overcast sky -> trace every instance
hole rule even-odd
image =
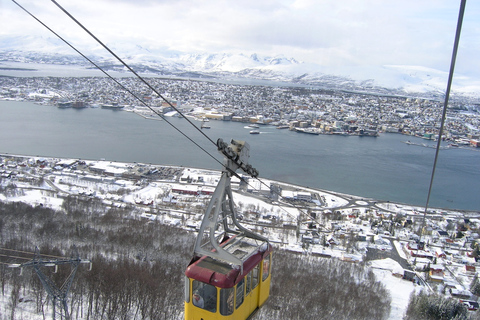
[[[257,53],[263,55],[282,55],[306,62],[318,63],[330,67],[389,65],[411,65],[429,67],[448,72],[460,4],[460,0],[286,0],[282,1],[264,0],[204,0],[58,0],[59,3],[108,45],[120,47],[125,44],[137,45],[156,50],[171,50],[190,53],[195,52]],[[478,76],[480,69],[480,0],[469,0],[467,4],[456,71]],[[92,45],[92,40],[49,0],[18,0],[18,2],[75,45],[88,47]],[[23,35],[39,35],[50,38],[51,34],[9,0],[0,0],[0,36]]]

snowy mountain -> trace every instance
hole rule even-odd
[[[328,67],[317,64],[305,63],[282,55],[266,56],[260,54],[230,53],[186,53],[160,48],[150,48],[128,43],[108,44],[116,54],[121,57],[138,72],[167,76],[195,78],[238,79],[247,79],[293,83],[300,85],[317,86],[330,89],[351,90],[385,94],[418,95],[426,97],[440,97],[444,94],[449,72],[417,66],[388,65],[380,66],[356,66]],[[61,41],[55,38],[24,36],[0,36],[0,63],[12,62],[78,65],[91,68],[89,63]],[[480,80],[456,73],[451,95],[464,96],[479,100]],[[79,46],[83,53],[110,71],[127,72],[124,67],[101,47],[83,47]]]
[[[289,66],[295,64],[299,64],[295,59],[291,58],[289,59],[282,56],[270,57],[261,57],[257,54],[247,55],[241,53],[239,54],[184,54],[179,57],[179,61],[183,63],[187,67],[195,71],[205,71],[214,72],[218,71],[223,72],[223,71],[230,72],[239,72],[246,69],[266,69],[273,68],[275,65],[278,69],[284,66]]]

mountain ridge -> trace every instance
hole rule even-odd
[[[111,46],[113,51],[139,72],[164,76],[186,76],[204,78],[231,79],[235,78],[285,82],[305,86],[319,86],[329,89],[363,91],[374,93],[414,96],[437,99],[443,95],[447,82],[448,72],[420,66],[391,65],[375,66],[352,66],[330,67],[299,61],[294,58],[281,55],[270,56],[257,53],[186,53],[160,48],[149,48],[139,45],[118,43]],[[56,38],[48,38],[28,36],[0,36],[0,63],[14,62],[76,65],[90,67],[91,65]],[[456,75],[452,90],[452,96],[476,101],[480,101],[480,81],[464,75]],[[125,72],[125,68],[101,48],[93,47],[81,52],[88,52],[86,55],[100,65],[114,71]]]

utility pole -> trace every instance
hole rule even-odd
[[[43,286],[52,302],[52,319],[55,320],[57,314],[60,315],[60,319],[70,320],[70,316],[68,310],[67,297],[79,265],[85,263],[89,263],[91,268],[91,260],[80,259],[78,253],[76,250],[70,259],[64,259],[60,258],[56,259],[48,259],[42,258],[37,247],[35,250],[34,258],[30,261],[22,264],[10,265],[10,267],[33,267]],[[55,273],[58,269],[58,265],[63,265],[66,264],[71,264],[71,272],[59,288],[42,270],[42,267],[55,267]]]

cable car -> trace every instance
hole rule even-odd
[[[267,238],[254,233],[240,225],[238,221],[233,201],[230,181],[238,167],[255,178],[259,173],[248,164],[249,147],[246,142],[233,140],[229,146],[220,139],[216,145],[225,158],[225,169],[208,205],[197,236],[194,251],[194,255],[185,272],[185,320],[230,319],[250,319],[267,300],[270,292],[272,253],[272,247]]]

